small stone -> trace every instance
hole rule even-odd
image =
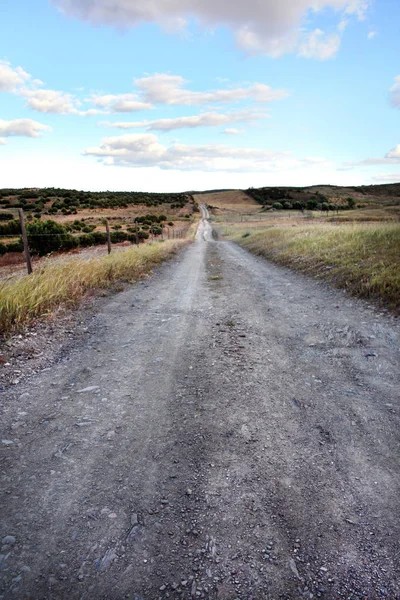
[[[323,572],[327,572],[328,570],[326,567],[322,566],[319,570]]]
[[[289,564],[290,568],[296,577],[300,579],[300,576],[298,571],[297,568],[296,564],[293,558],[292,557],[289,561]]]
[[[91,386],[87,387],[77,391],[77,393],[84,393],[94,391],[99,389],[99,386]]]
[[[115,437],[116,433],[114,430],[108,432],[106,438],[107,436],[107,440],[110,441]]]
[[[2,439],[1,442],[2,444],[6,446],[10,446],[14,444],[14,441],[6,439]]]
[[[132,513],[130,519],[131,524],[133,527],[139,524],[138,516],[137,513]]]
[[[186,495],[191,496],[193,492],[192,489],[188,488],[186,491]]]
[[[2,544],[13,546],[16,542],[16,540],[14,536],[8,535],[2,539]]]
[[[108,515],[108,518],[112,519],[116,519],[118,515],[117,514],[112,512],[113,513],[109,513]]]
[[[166,585],[162,585],[161,587],[160,585],[159,591],[165,591],[166,589]]]

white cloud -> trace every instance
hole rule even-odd
[[[336,54],[340,46],[340,36],[337,34],[326,35],[322,30],[317,29],[305,35],[304,35],[298,50],[299,55],[308,58],[314,58],[324,60],[331,58]]]
[[[375,31],[370,31],[367,36],[369,40],[373,39],[377,34],[377,32]]]
[[[246,50],[264,53],[273,56],[279,56],[285,53],[296,51],[301,28],[311,13],[317,13],[327,9],[339,14],[339,24],[346,17],[353,15],[363,20],[371,0],[232,0],[228,2],[224,0],[175,0],[171,1],[161,0],[73,0],[51,0],[54,4],[67,14],[93,23],[125,28],[146,22],[159,23],[168,30],[180,31],[188,19],[194,18],[203,26],[211,29],[220,26],[229,27],[235,34],[238,44]],[[315,57],[315,54],[302,54],[308,57]]]
[[[19,119],[11,121],[0,120],[0,136],[9,137],[13,136],[36,137],[40,137],[44,131],[51,131],[50,127],[37,122],[30,119]],[[2,141],[5,143],[5,140]]]
[[[152,104],[140,101],[135,94],[125,94],[113,95],[109,94],[107,95],[91,95],[90,101],[96,106],[102,108],[106,112],[119,113],[130,112],[134,112],[142,110],[148,110],[153,108]]]
[[[379,173],[370,179],[375,183],[400,183],[400,171],[396,173],[391,173],[387,174]]]
[[[278,152],[257,148],[236,148],[220,145],[193,146],[176,143],[168,147],[161,144],[157,136],[153,134],[128,134],[120,136],[104,138],[100,146],[87,149],[82,153],[86,156],[93,156],[99,159],[103,164],[111,166],[137,167],[158,167],[162,169],[215,171],[256,172],[262,172],[301,168],[305,166],[327,164],[323,159],[310,159],[300,160],[296,159],[288,152]]]
[[[3,138],[0,138],[0,145],[5,145],[7,144],[7,140]]]
[[[208,103],[227,103],[244,100],[252,100],[258,103],[266,103],[284,98],[288,95],[287,91],[282,89],[274,89],[267,85],[257,83],[245,88],[236,88],[224,90],[217,90],[209,92],[198,92],[189,90],[184,87],[187,82],[183,77],[177,75],[161,74],[156,74],[148,77],[134,80],[136,85],[141,91],[145,102],[153,104],[182,105],[200,105]]]
[[[400,160],[400,144],[393,149],[388,152],[385,157],[388,159],[395,159]]]
[[[386,153],[385,157],[373,157],[364,159],[360,161],[357,161],[345,163],[345,168],[350,169],[357,166],[371,166],[375,165],[396,164],[400,164],[400,144]]]
[[[123,129],[125,130],[143,128],[149,131],[161,131],[165,132],[185,128],[212,127],[216,127],[239,122],[249,122],[269,117],[264,113],[255,112],[250,110],[244,110],[225,114],[214,112],[204,113],[199,115],[174,118],[162,119],[151,121],[127,122],[106,122],[101,123],[107,127]]]
[[[0,61],[0,91],[9,92],[19,96],[27,98],[26,106],[38,112],[44,113],[67,114],[73,114],[83,116],[100,115],[103,111],[93,108],[86,110],[80,110],[82,103],[76,96],[66,92],[48,89],[39,89],[44,83],[38,79],[34,79],[20,67],[13,68],[7,61]]]
[[[15,68],[11,67],[10,63],[6,61],[0,61],[0,91],[12,92],[15,93],[31,79],[31,76],[27,73],[20,67]]]
[[[238,135],[242,133],[242,130],[235,128],[226,128],[223,132],[224,134],[229,135]]]
[[[46,89],[39,90],[25,90],[22,95],[27,98],[27,106],[38,112],[45,113],[69,114],[77,110],[78,103],[76,99],[74,99],[72,95],[61,91]]]
[[[399,75],[395,77],[395,83],[390,89],[391,103],[393,107],[398,108],[400,109],[400,75]]]

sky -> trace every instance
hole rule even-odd
[[[0,187],[60,187],[94,190],[176,191],[271,186],[299,186],[316,184],[355,185],[400,182],[400,1],[394,0],[196,0],[0,0]]]

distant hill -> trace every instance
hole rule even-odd
[[[368,207],[389,206],[400,206],[400,183],[388,184],[364,186],[348,186],[318,185],[307,187],[274,187],[252,188],[245,190],[245,193],[262,205],[267,206],[271,206],[275,203],[290,204],[295,208],[305,207],[316,202],[318,204],[326,203],[330,205],[338,205],[342,206],[349,205],[368,205]]]

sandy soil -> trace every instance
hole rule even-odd
[[[98,301],[91,319],[86,318],[87,331],[66,350],[58,352],[49,368],[1,391],[2,404],[1,599],[153,600],[166,598],[242,600],[307,598],[342,599],[399,599],[399,533],[399,327],[396,319],[325,285],[258,259],[228,242],[213,242],[208,223],[204,222],[195,243],[174,260],[161,266],[150,280],[129,287],[121,293]]]

